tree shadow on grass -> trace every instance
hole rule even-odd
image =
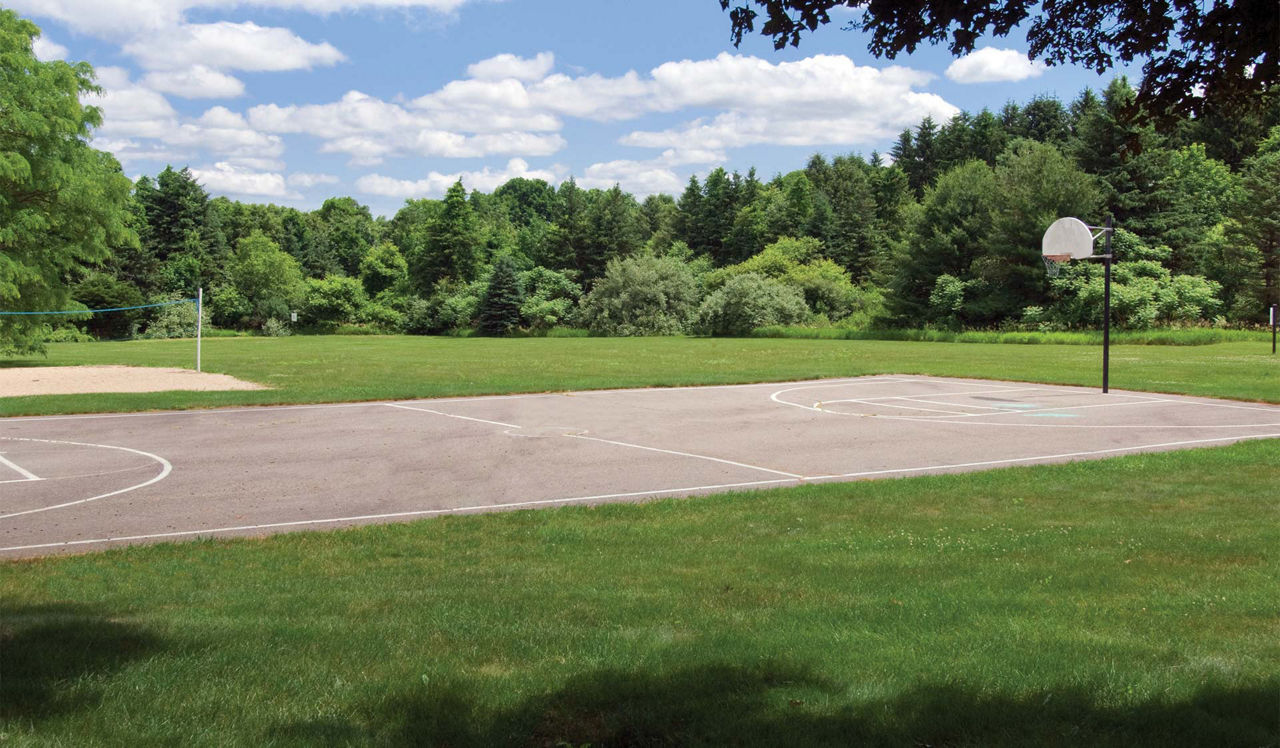
[[[99,695],[94,687],[82,683],[72,687],[81,678],[111,674],[131,661],[147,656],[164,648],[164,641],[135,624],[113,620],[95,609],[81,605],[59,604],[4,608],[0,613],[0,720],[33,722],[55,715],[89,708],[98,702]]]
[[[576,676],[552,693],[534,696],[508,709],[487,709],[475,683],[425,683],[421,688],[387,697],[359,709],[356,720],[334,718],[289,724],[270,733],[271,742],[315,745],[362,744],[401,746],[531,746],[551,748],[658,746],[1014,746],[1142,745],[1191,746],[1275,745],[1280,727],[1280,679],[1266,686],[1235,690],[1206,688],[1190,699],[1117,708],[1099,705],[1089,692],[1056,690],[1015,696],[983,693],[955,684],[925,684],[883,700],[857,700],[846,687],[792,665],[765,662],[757,666],[706,665],[657,674],[604,670]]]

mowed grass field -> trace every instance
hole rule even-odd
[[[1280,440],[1217,448],[967,474],[814,486],[652,502],[454,517],[340,531],[138,547],[72,557],[0,564],[0,742],[16,745],[433,745],[446,746],[865,745],[1280,746],[1280,500]],[[1094,347],[801,340],[300,338],[208,340],[206,368],[277,386],[272,392],[0,399],[7,412],[63,412],[772,380],[898,372],[1096,385],[1099,350]],[[1193,347],[1116,347],[1114,387],[1280,402],[1279,363],[1255,343]],[[53,346],[48,363],[190,364],[190,342]]]
[[[1280,736],[1280,586],[1275,562],[1280,536],[1275,488],[1280,482],[1275,441],[1073,464],[725,495],[694,499],[456,517],[343,531],[144,547],[0,566],[3,625],[0,731],[11,745],[428,745],[451,746],[851,745],[936,746],[1267,746]]]
[[[625,387],[742,383],[891,373],[957,376],[1093,386],[1101,384],[1101,348],[1093,346],[782,339],[638,338],[548,338],[502,339],[389,336],[300,336],[283,338],[213,338],[204,342],[204,370],[228,374],[274,388],[263,391],[0,397],[0,415],[15,415],[414,398]],[[1280,358],[1271,355],[1269,345],[1261,341],[1192,346],[1114,345],[1111,383],[1114,388],[1280,402]],[[116,364],[194,368],[194,340],[50,345],[48,357],[0,361],[0,366]]]

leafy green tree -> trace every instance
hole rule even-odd
[[[482,335],[491,336],[507,336],[521,324],[521,309],[524,299],[515,264],[510,257],[503,255],[495,262],[483,297],[477,311],[477,332]]]
[[[550,268],[560,270],[576,268],[578,259],[588,254],[587,245],[590,239],[589,204],[587,193],[578,187],[574,179],[570,178],[560,185],[557,196],[554,226],[547,238],[544,265]]]
[[[40,62],[31,50],[40,29],[10,11],[0,9],[0,309],[15,311],[63,310],[69,305],[72,293],[66,281],[84,268],[106,259],[110,247],[137,242],[128,226],[129,180],[122,175],[116,159],[87,145],[93,129],[102,123],[99,109],[81,104],[80,97],[97,91],[88,63]],[[43,325],[47,320],[32,316],[0,316],[0,353],[30,354],[43,350]]]
[[[994,172],[996,198],[992,204],[991,224],[987,249],[969,268],[968,276],[977,281],[979,294],[967,307],[971,323],[992,324],[1018,315],[1024,307],[1044,302],[1047,286],[1041,256],[1041,238],[1049,225],[1062,216],[1088,217],[1095,215],[1100,200],[1095,181],[1079,169],[1053,145],[1027,140],[1015,141],[1001,157]]]
[[[374,224],[369,208],[350,197],[328,198],[316,214],[328,245],[328,250],[336,260],[341,271],[353,277],[358,275],[360,263],[374,242]]]
[[[1242,178],[1242,198],[1235,209],[1236,219],[1231,225],[1230,237],[1236,243],[1251,246],[1256,252],[1256,261],[1248,264],[1255,279],[1256,292],[1240,298],[1237,302],[1242,316],[1261,322],[1266,319],[1266,307],[1280,303],[1280,126],[1274,128],[1260,146],[1256,155],[1246,160]],[[1247,307],[1239,304],[1249,296],[1253,298],[1252,315]]]
[[[974,160],[941,175],[934,187],[926,192],[919,216],[914,220],[910,236],[894,257],[890,268],[885,303],[889,322],[905,326],[918,326],[932,319],[930,299],[940,275],[966,276],[972,262],[982,255],[987,246],[997,190],[993,170],[983,162]]]
[[[503,205],[511,221],[518,227],[528,226],[535,222],[549,222],[553,220],[556,204],[556,190],[544,180],[517,177],[510,180],[495,190],[492,196]]]
[[[420,244],[410,240],[415,249],[407,258],[411,281],[420,292],[432,288],[438,281],[449,279],[465,282],[474,280],[478,272],[481,260],[478,249],[480,238],[477,223],[461,180],[448,189],[439,215],[427,226],[424,239]]]
[[[360,269],[360,279],[367,294],[372,298],[388,289],[393,289],[404,285],[408,278],[408,264],[396,246],[389,242],[384,241],[371,249],[361,262]]]
[[[704,212],[702,207],[703,191],[696,175],[691,175],[688,183],[677,203],[678,213],[675,223],[675,235],[677,239],[684,242],[695,252],[705,252],[709,241],[708,233],[701,222]]]
[[[639,255],[610,261],[603,276],[597,280],[590,293],[583,297],[580,314],[584,324],[595,334],[617,336],[670,335],[684,332],[699,300],[698,283],[689,266],[677,258]]]
[[[238,242],[228,273],[231,288],[244,300],[244,315],[236,322],[240,325],[259,328],[269,319],[285,319],[302,299],[304,289],[301,269],[297,260],[280,249],[278,245],[260,232],[254,233]]]
[[[594,195],[587,214],[589,233],[586,243],[581,247],[575,266],[585,280],[596,278],[603,272],[606,262],[613,258],[629,256],[637,251],[644,242],[644,219],[639,206],[631,195],[622,191],[618,184],[608,190]]]
[[[1149,215],[1143,226],[1145,235],[1150,241],[1170,247],[1173,251],[1168,266],[1175,272],[1191,272],[1198,264],[1192,252],[1211,229],[1221,223],[1240,199],[1239,179],[1221,162],[1208,158],[1202,144],[1193,145],[1164,153],[1165,159],[1160,178],[1153,186],[1147,202]]]

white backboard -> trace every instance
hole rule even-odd
[[[1069,255],[1074,259],[1082,259],[1092,256],[1094,240],[1092,232],[1088,226],[1077,218],[1067,217],[1056,220],[1046,231],[1042,240],[1042,255]]]

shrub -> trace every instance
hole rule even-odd
[[[192,303],[180,303],[159,308],[145,330],[136,337],[147,339],[167,339],[196,337],[196,305]],[[202,313],[204,329],[208,330],[211,326],[212,313],[209,304],[205,304]]]
[[[406,315],[397,309],[380,301],[367,303],[358,315],[358,321],[371,326],[381,331],[396,331],[402,329],[405,324]]]
[[[594,334],[624,336],[679,334],[684,332],[698,301],[698,284],[688,265],[673,257],[640,256],[610,260],[602,277],[598,279],[590,293],[582,299],[580,318]]]
[[[276,318],[270,318],[263,324],[262,331],[263,335],[269,337],[283,337],[290,336],[292,333],[288,323]]]
[[[526,294],[520,313],[524,323],[532,332],[543,332],[571,320],[581,295],[581,287],[562,273],[539,266],[519,274],[521,285]]]
[[[733,277],[720,288],[705,299],[698,311],[695,328],[700,333],[714,335],[747,335],[757,327],[792,324],[800,321],[807,316],[808,310],[800,291],[768,278],[750,273]]]
[[[96,340],[93,336],[72,325],[67,324],[55,328],[47,324],[43,328],[42,337],[44,342],[51,343],[73,342],[75,343],[92,342]]]
[[[305,284],[302,318],[309,324],[314,325],[322,330],[334,330],[339,324],[354,321],[368,302],[363,288],[358,280],[345,276],[329,275],[321,279],[308,279]]]
[[[432,305],[426,300],[416,297],[411,297],[406,304],[400,329],[405,334],[418,335],[430,334],[434,329],[435,314]]]
[[[73,298],[90,309],[100,309],[138,306],[143,304],[143,297],[135,286],[100,272],[92,272],[75,286],[72,294]],[[75,324],[96,338],[121,339],[130,337],[137,322],[142,316],[142,310],[128,310],[87,316],[84,320]]]

